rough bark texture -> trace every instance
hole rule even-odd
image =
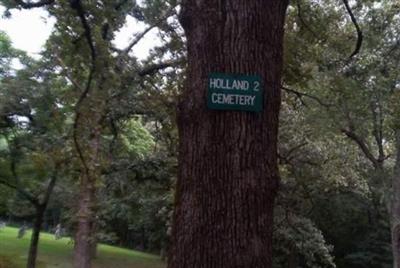
[[[178,112],[178,122],[180,142],[179,169],[172,245],[168,264],[169,268],[225,267],[268,268],[272,265],[272,241],[273,205],[279,182],[277,159],[277,140],[282,64],[283,31],[287,0],[187,0],[182,3],[181,23],[187,36],[188,56],[188,74],[185,88]],[[229,111],[213,111],[206,108],[207,77],[212,72],[261,75],[264,83],[264,110],[260,113]]]
[[[94,91],[91,96],[84,100],[79,111],[80,115],[77,125],[77,132],[76,146],[80,156],[81,164],[80,192],[78,201],[77,224],[77,229],[75,237],[74,260],[74,268],[90,268],[93,254],[93,237],[95,217],[96,195],[96,183],[100,177],[101,147],[101,121],[104,104],[103,98],[98,93],[102,91]]]
[[[77,216],[78,221],[77,224],[77,231],[75,237],[74,260],[74,268],[91,268],[91,245],[90,241],[92,232],[92,224],[94,216],[93,206],[94,200],[94,186],[89,184],[86,179],[82,179],[80,187],[79,204],[78,202],[79,210]]]
[[[397,150],[396,162],[394,170],[394,174],[392,180],[392,189],[391,212],[391,223],[392,241],[393,263],[393,268],[400,268],[400,129],[395,130],[396,146],[396,152]]]

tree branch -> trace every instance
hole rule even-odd
[[[357,39],[356,46],[353,52],[349,57],[348,59],[350,60],[351,59],[357,54],[358,54],[361,48],[362,43],[363,39],[363,34],[359,25],[349,5],[348,0],[343,0],[344,6],[345,4],[346,9],[350,16],[351,20],[354,25],[356,29],[357,35]]]
[[[373,133],[378,149],[379,155],[377,160],[382,163],[386,158],[383,147],[383,120],[381,107],[380,103],[375,103],[373,100],[370,104],[370,106],[373,118]],[[378,112],[375,110],[378,109]]]
[[[85,12],[81,4],[81,0],[70,0],[70,5],[72,9],[76,10],[81,22],[85,32],[85,36],[87,40],[91,53],[91,66],[86,86],[75,106],[76,115],[73,127],[73,138],[76,150],[84,168],[87,174],[89,170],[78,140],[78,126],[81,115],[80,111],[80,107],[84,100],[90,92],[92,82],[96,67],[96,52],[94,44],[92,37],[91,30],[85,16]]]
[[[128,54],[131,49],[149,32],[158,25],[155,24],[148,27],[142,32],[136,35],[135,37],[128,46],[124,49],[122,51],[120,54],[120,57],[122,57]]]
[[[29,9],[41,7],[48,5],[54,4],[55,0],[42,0],[38,2],[29,2],[27,3],[21,0],[14,0],[15,2],[23,8],[25,9]]]
[[[49,183],[46,189],[45,195],[41,203],[41,205],[46,207],[49,200],[52,192],[56,183],[58,176],[58,170],[59,166],[60,165],[56,164],[55,170],[54,170]]]
[[[291,162],[294,158],[296,156],[292,156],[297,150],[301,149],[301,147],[305,146],[309,143],[307,142],[303,142],[303,143],[296,145],[292,148],[289,149],[284,155],[279,153],[278,154],[278,158],[282,164],[292,164],[292,162]]]
[[[16,170],[16,160],[14,156],[10,147],[10,142],[7,137],[7,136],[4,135],[10,154],[10,170],[13,177],[15,181],[15,185],[10,183],[5,180],[1,180],[0,183],[1,183],[7,186],[16,190],[35,206],[39,205],[39,204],[38,200],[34,197],[21,186],[20,178],[19,177]]]
[[[354,132],[352,130],[344,129],[344,128],[340,130],[346,135],[346,136],[352,140],[357,143],[357,144],[360,148],[364,154],[367,158],[372,163],[375,168],[380,168],[381,166],[378,160],[374,157],[363,138],[359,136]]]
[[[90,27],[87,21],[85,11],[83,8],[80,0],[70,0],[70,5],[72,9],[76,10],[77,13],[80,19],[82,25],[84,29],[84,33],[91,51],[92,62],[93,61],[94,62],[96,58],[96,52],[92,36]]]
[[[168,10],[166,11],[165,15],[161,17],[153,24],[149,26],[142,32],[135,35],[134,38],[125,49],[123,49],[119,55],[119,57],[123,57],[127,55],[130,51],[146,34],[156,27],[157,27],[163,22],[171,16],[176,14],[175,11],[175,7],[177,6],[173,6]]]
[[[283,158],[288,162],[290,162],[293,158],[292,154],[293,154],[298,150],[307,145],[308,145],[308,142],[304,142],[302,143],[297,145],[289,149],[287,153],[283,156],[281,157]]]
[[[57,55],[56,54],[56,58],[61,66],[62,67],[67,79],[77,88],[83,92],[85,89],[69,74],[66,66],[62,59]]]
[[[319,103],[320,105],[328,108],[334,106],[331,104],[326,103],[319,98],[315,96],[305,93],[292,89],[289,88],[284,86],[281,86],[282,89],[289,93],[295,94],[300,100],[303,104],[305,106],[307,106],[303,100],[301,99],[304,97],[310,98],[311,99]]]
[[[297,15],[302,25],[316,38],[318,38],[317,34],[313,31],[305,21],[302,15],[302,10],[300,0],[297,0]]]
[[[170,67],[174,67],[183,62],[182,58],[177,60],[173,60],[167,61],[161,63],[153,64],[139,71],[138,70],[138,75],[141,77],[148,75],[151,75],[155,73],[160,70]]]
[[[0,184],[4,185],[8,187],[18,191],[18,187],[15,185],[6,181],[7,180],[0,179]]]
[[[4,185],[10,188],[15,190],[19,193],[26,199],[30,202],[35,206],[39,205],[39,203],[37,199],[35,198],[21,187],[19,184],[20,183],[14,184],[13,184],[4,179],[1,179],[0,177],[0,184]]]

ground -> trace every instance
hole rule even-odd
[[[165,264],[157,256],[130,250],[104,245],[99,245],[98,250],[98,258],[94,261],[93,268],[164,268]],[[72,253],[73,246],[70,242],[70,238],[64,238],[59,240],[55,240],[54,235],[46,233],[42,233],[40,239],[37,268],[72,268]],[[0,268],[16,268],[25,267],[29,245],[31,232],[29,230],[22,239],[17,239],[17,235],[18,229],[9,227],[0,229]]]

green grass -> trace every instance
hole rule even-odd
[[[165,264],[161,261],[159,257],[153,255],[131,250],[99,244],[98,249],[98,256],[93,263],[93,268],[164,268]],[[70,242],[70,238],[65,238],[58,240],[54,240],[54,235],[46,233],[41,233],[39,245],[39,249],[37,263],[37,268],[68,268],[72,267],[72,262],[73,246]],[[31,233],[29,230],[22,239],[16,239],[18,230],[19,229],[8,227],[0,229],[0,268],[16,268],[25,267],[30,240]]]

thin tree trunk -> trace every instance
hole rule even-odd
[[[38,202],[34,204],[36,211],[35,220],[32,233],[27,263],[27,268],[34,268],[36,265],[37,254],[40,234],[42,227],[44,217],[49,201],[57,180],[59,164],[56,164],[55,169],[45,193],[42,203]]]
[[[187,0],[182,2],[182,12],[180,20],[187,36],[188,56],[188,73],[185,89],[178,112],[178,123],[180,143],[179,152],[179,167],[172,244],[168,264],[168,268],[239,268],[270,268],[272,264],[272,240],[273,206],[279,182],[277,159],[277,140],[282,64],[283,30],[286,9],[289,1],[247,0],[207,0],[193,1]],[[215,111],[206,109],[207,76],[212,72],[238,74],[260,75],[264,84],[263,112],[258,113],[231,111]]]
[[[391,218],[391,225],[392,241],[393,263],[393,268],[400,268],[400,129],[395,130],[396,146],[397,155],[396,158],[396,162],[394,170],[394,174],[392,179],[392,183]]]
[[[36,266],[37,252],[38,250],[39,238],[43,222],[46,206],[41,205],[36,207],[35,221],[33,226],[31,238],[29,251],[27,263],[27,268],[35,268]]]

